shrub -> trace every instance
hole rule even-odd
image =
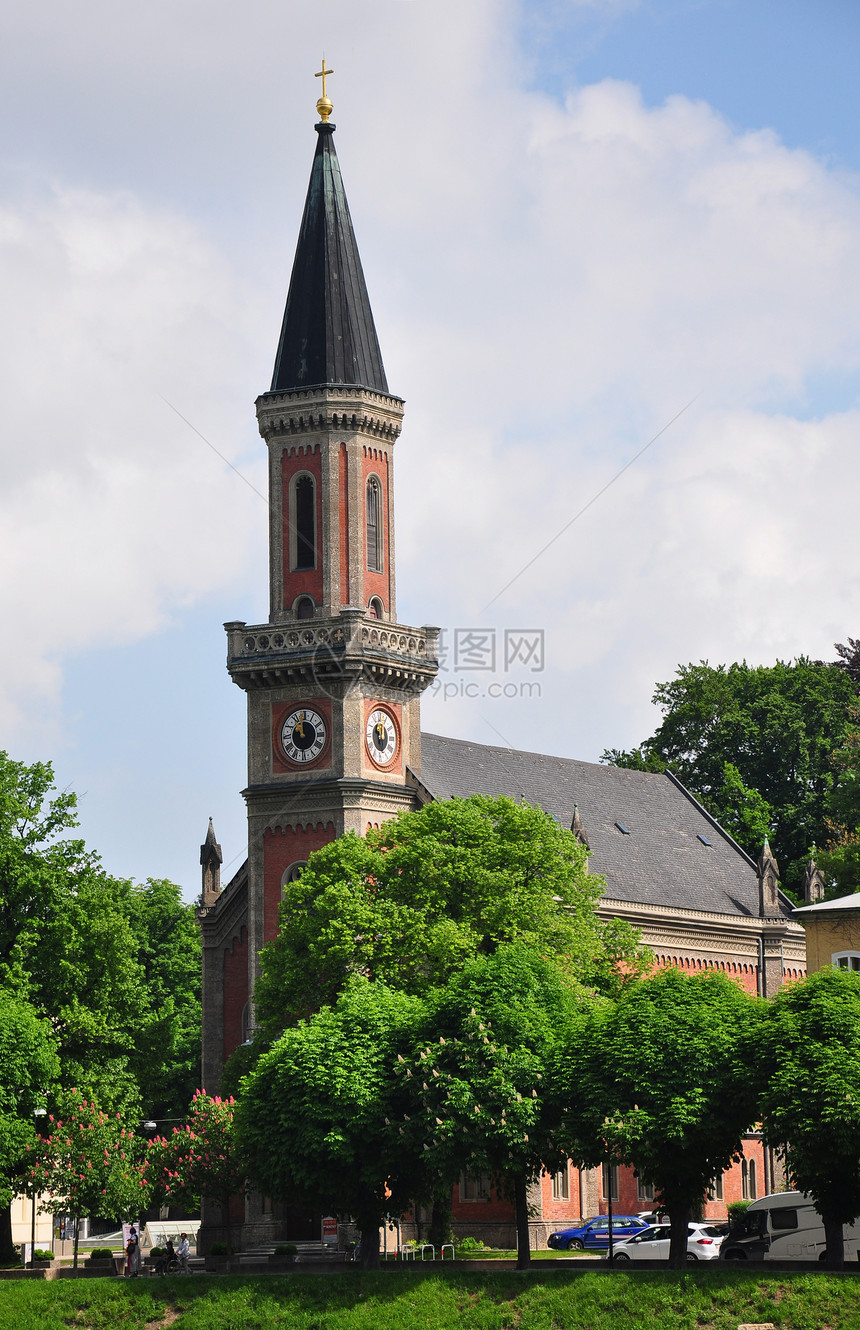
[[[55,1260],[54,1253],[52,1250],[38,1248],[34,1250],[33,1259],[38,1260]]]
[[[735,1222],[742,1218],[748,1209],[751,1203],[748,1199],[728,1203],[727,1208],[728,1217],[731,1222]]]
[[[104,1247],[100,1248],[92,1248],[89,1259],[93,1262],[105,1262],[113,1259],[113,1252],[111,1248]]]
[[[490,1249],[481,1240],[471,1236],[466,1236],[457,1244],[458,1250],[462,1252],[485,1251]]]
[[[166,1249],[164,1246],[156,1245],[150,1249],[150,1258],[158,1260],[165,1255]]]
[[[273,1255],[278,1256],[296,1256],[298,1251],[296,1244],[280,1244],[275,1246]]]
[[[209,1251],[209,1256],[227,1256],[229,1250],[226,1243],[216,1241],[210,1244]]]

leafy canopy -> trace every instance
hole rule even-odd
[[[147,1176],[155,1201],[178,1204],[192,1210],[197,1208],[202,1197],[222,1202],[243,1191],[244,1170],[236,1151],[233,1128],[235,1100],[209,1096],[198,1089],[193,1097],[187,1122],[181,1127],[175,1127],[169,1137],[156,1137],[150,1143],[147,1153]]]
[[[571,1029],[570,1041],[556,1070],[558,1091],[566,1104],[568,1150],[571,1155],[593,1165],[608,1157],[633,1166],[644,1181],[656,1187],[682,1238],[681,1261],[685,1255],[686,1225],[692,1209],[740,1150],[741,1135],[757,1117],[757,1076],[749,1055],[750,1043],[761,1020],[762,1004],[724,976],[712,972],[691,976],[670,967],[627,987],[615,1003],[596,1004],[587,1019]]]
[[[860,1216],[860,975],[829,967],[813,974],[804,981],[784,987],[773,1000],[755,1048],[767,1078],[762,1098],[762,1117],[765,1133],[772,1144],[785,1147],[789,1173],[798,1189],[811,1195],[820,1213],[846,1225]]]
[[[264,949],[256,997],[258,1018],[269,1037],[299,1016],[333,1003],[351,975],[360,974],[418,996],[442,985],[474,956],[492,954],[501,944],[518,941],[596,983],[610,983],[620,959],[635,965],[635,933],[621,922],[600,923],[594,910],[602,893],[602,880],[587,874],[585,847],[541,810],[506,798],[475,797],[430,803],[419,811],[406,813],[363,838],[349,834],[315,852],[299,880],[285,886],[278,938]]]
[[[511,1195],[514,1177],[535,1180],[544,1166],[554,1172],[564,1160],[558,1145],[558,1123],[543,1094],[548,1069],[558,1044],[565,1039],[569,1020],[580,1011],[585,995],[553,964],[517,943],[502,945],[493,955],[476,957],[428,999],[428,1012],[416,1051],[394,1067],[410,1096],[410,1128],[434,1169],[450,1185],[463,1170],[491,1174],[498,1190]]]
[[[124,1121],[120,1113],[106,1113],[74,1089],[63,1096],[61,1117],[49,1116],[51,1133],[32,1147],[28,1186],[47,1196],[44,1209],[56,1214],[69,1214],[75,1217],[109,1214],[124,1219],[136,1219],[147,1205],[149,1194],[143,1157],[143,1142],[135,1136],[132,1123]]]
[[[9,1206],[24,1168],[27,1150],[35,1141],[33,1110],[45,1107],[48,1096],[58,1081],[60,1069],[55,1040],[49,1022],[39,1018],[31,1004],[17,994],[0,989],[0,1207]]]
[[[392,1074],[399,1049],[408,1048],[423,1012],[422,1000],[356,976],[348,982],[337,1002],[286,1030],[243,1083],[235,1117],[236,1136],[253,1184],[272,1197],[313,1196],[325,1206],[354,1214],[363,1233],[375,1232],[384,1213],[405,1211],[414,1196],[426,1190],[412,1142],[392,1124],[401,1118],[408,1098]]]
[[[652,736],[631,752],[608,751],[603,758],[617,765],[650,769],[671,768],[754,857],[762,846],[762,822],[770,820],[770,840],[788,884],[797,883],[802,876],[804,859],[810,847],[827,842],[828,796],[834,781],[830,758],[851,727],[851,710],[857,694],[848,670],[803,658],[770,666],[690,664],[678,667],[675,678],[656,687],[653,699],[665,718]]]
[[[64,838],[76,824],[74,794],[54,792],[52,768],[47,763],[21,764],[0,753],[0,976],[30,1001],[37,1015],[50,1021],[61,1059],[63,1085],[76,1088],[114,1110],[142,1104],[145,1113],[167,1116],[190,1098],[199,1046],[200,942],[191,907],[182,903],[178,887],[160,881],[139,885],[111,878],[81,840]]]

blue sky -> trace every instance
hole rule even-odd
[[[609,77],[629,80],[639,85],[646,101],[652,105],[676,94],[707,101],[739,127],[773,127],[787,144],[807,149],[849,169],[860,168],[860,146],[857,139],[860,8],[850,0],[751,0],[656,0],[652,3],[610,6],[546,3],[527,7],[518,35],[531,64],[533,86],[549,88],[562,97],[572,74],[583,84]]]
[[[244,854],[244,700],[224,672],[224,620],[262,621],[266,612],[265,464],[252,404],[268,384],[310,162],[321,50],[331,65],[339,152],[391,387],[408,400],[404,433],[397,447],[399,618],[496,635],[527,628],[544,634],[545,668],[486,671],[476,698],[452,664],[424,706],[425,729],[589,759],[641,740],[656,724],[650,690],[682,661],[829,655],[833,641],[860,633],[860,583],[854,542],[860,371],[859,9],[847,0],[716,0],[540,4],[341,0],[316,8],[259,0],[242,7],[177,0],[131,9],[89,0],[72,12],[39,0],[7,6],[0,18],[0,390],[0,538],[3,560],[0,743],[17,758],[53,760],[59,782],[80,792],[83,833],[117,875],[173,877],[191,896],[199,886],[198,848],[211,815],[232,869]],[[683,407],[683,415],[524,574],[515,575]]]

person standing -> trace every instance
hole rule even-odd
[[[126,1277],[137,1277],[140,1272],[140,1245],[136,1227],[132,1225],[129,1231],[128,1240],[126,1244],[126,1268],[125,1273]]]
[[[176,1252],[179,1265],[179,1274],[190,1274],[189,1259],[190,1245],[186,1233],[182,1232],[180,1236],[180,1242]]]

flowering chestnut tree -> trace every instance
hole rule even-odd
[[[239,1162],[233,1135],[234,1100],[210,1096],[198,1089],[192,1100],[188,1122],[181,1127],[174,1128],[171,1137],[154,1137],[148,1152],[148,1177],[152,1184],[154,1201],[167,1203],[174,1202],[194,1210],[202,1199],[214,1201],[221,1206],[222,1223],[226,1226],[228,1253],[231,1249],[230,1199],[244,1190],[244,1170]]]
[[[132,1127],[123,1122],[121,1114],[109,1115],[74,1088],[63,1097],[62,1116],[49,1115],[50,1134],[26,1148],[28,1160],[27,1187],[47,1197],[40,1208],[45,1212],[70,1215],[75,1219],[74,1264],[77,1268],[79,1220],[83,1217],[108,1216],[125,1220],[136,1219],[148,1202],[149,1190],[142,1141],[136,1138]]]

